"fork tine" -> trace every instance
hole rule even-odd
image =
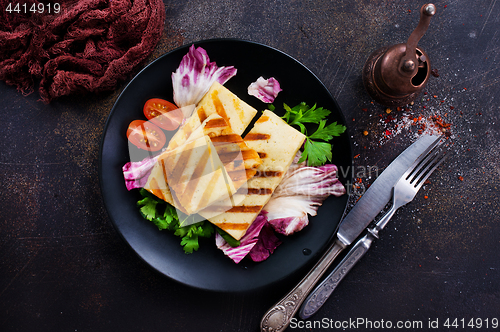
[[[414,184],[417,191],[419,190],[427,179],[435,170],[447,157],[446,153],[446,151],[444,155],[436,155],[434,158],[423,171],[419,174],[418,179],[416,179]],[[434,163],[434,165],[429,171],[429,169]]]
[[[426,164],[421,162],[425,160],[427,161],[431,152],[432,151],[438,146],[442,144],[443,139],[443,135],[438,138],[420,155],[408,169],[404,174],[402,177],[403,178],[407,179],[414,174],[415,169],[418,167],[417,172],[421,167],[421,165]],[[431,155],[435,153],[434,151]]]
[[[424,159],[420,161],[418,165],[413,169],[406,179],[411,183],[415,182],[418,177],[419,176],[428,169],[427,165],[428,165],[432,162],[431,160],[440,152],[439,147],[442,145],[443,141],[439,140],[435,146],[426,154]],[[423,170],[421,169],[425,167],[427,167]]]

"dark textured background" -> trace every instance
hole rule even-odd
[[[419,44],[429,55],[440,77],[432,77],[424,91],[411,108],[401,112],[392,109],[390,122],[385,107],[372,103],[361,83],[362,67],[369,54],[379,47],[404,42],[418,23],[418,11],[423,3],[416,1],[336,1],[312,0],[266,1],[166,1],[167,18],[164,35],[149,62],[175,47],[203,39],[226,37],[239,38],[266,44],[289,54],[307,66],[321,79],[337,100],[347,119],[353,143],[356,167],[375,166],[382,169],[400,152],[419,136],[414,125],[397,131],[395,125],[405,125],[404,117],[440,115],[451,125],[453,148],[452,156],[432,177],[413,202],[399,211],[372,249],[345,279],[334,295],[313,319],[345,320],[363,318],[375,321],[419,320],[425,322],[438,319],[500,318],[500,219],[498,215],[500,175],[500,4],[496,0],[436,1],[437,11],[428,31]],[[114,229],[108,218],[101,198],[98,177],[99,144],[106,119],[124,84],[114,93],[74,98],[65,98],[48,105],[41,103],[36,93],[24,96],[0,82],[0,200],[0,331],[257,331],[263,313],[302,277],[298,274],[282,284],[250,294],[221,294],[191,289],[154,272],[135,255]],[[367,174],[358,174],[360,191],[374,179]]]

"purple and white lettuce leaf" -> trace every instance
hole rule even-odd
[[[129,191],[136,188],[141,188],[145,185],[153,167],[158,159],[158,155],[153,157],[147,157],[141,161],[135,162],[129,162],[125,164],[122,168],[123,174],[125,181],[126,186]]]
[[[261,230],[267,222],[267,218],[265,214],[261,213],[250,226],[247,231],[245,235],[240,239],[240,245],[236,247],[232,247],[224,240],[220,234],[216,232],[216,243],[217,247],[223,251],[225,255],[232,259],[237,264],[249,253],[256,244],[258,240],[259,234]]]
[[[248,94],[254,96],[260,100],[265,103],[273,103],[278,94],[282,90],[279,83],[276,79],[272,77],[268,79],[264,79],[262,76],[257,79],[257,81],[250,84],[248,88]]]
[[[337,166],[330,164],[318,167],[313,167],[305,166],[305,163],[298,164],[293,163],[276,189],[268,203],[264,206],[263,210],[267,213],[268,221],[278,233],[289,235],[298,232],[308,225],[309,221],[308,215],[315,216],[319,207],[327,197],[331,195],[338,196],[345,194],[346,190],[340,181],[337,177]]]
[[[207,53],[202,47],[195,48],[193,44],[189,49],[188,53],[184,56],[177,70],[172,74],[173,96],[175,104],[179,107],[184,107],[190,105],[196,105],[202,98],[210,88],[215,81],[223,84],[236,74],[237,69],[232,66],[224,67],[218,67],[215,62],[211,62]]]
[[[281,243],[280,239],[276,236],[273,227],[267,222],[263,227],[260,232],[257,243],[254,246],[249,253],[249,257],[255,262],[260,262],[266,260],[274,251]]]

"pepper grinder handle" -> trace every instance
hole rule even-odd
[[[420,19],[418,24],[414,31],[410,35],[406,43],[406,50],[405,54],[400,63],[400,67],[403,71],[408,73],[412,75],[417,69],[417,65],[415,62],[416,51],[417,45],[420,40],[427,30],[430,24],[431,17],[436,13],[436,8],[434,4],[426,4],[421,7],[420,14]]]

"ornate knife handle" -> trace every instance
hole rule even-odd
[[[308,294],[341,251],[346,247],[338,239],[326,252],[307,275],[286,295],[278,302],[266,312],[261,321],[261,332],[280,332],[285,330],[290,323],[291,320]]]
[[[370,247],[375,237],[371,232],[369,232],[355,244],[339,264],[325,279],[306,299],[299,312],[299,316],[303,319],[307,319],[316,313],[322,306],[336,288],[340,282],[357,262],[363,257]]]

